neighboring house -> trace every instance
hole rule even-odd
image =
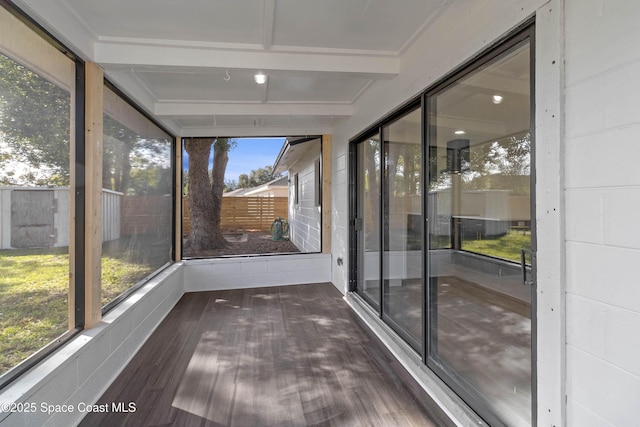
[[[288,173],[289,217],[290,240],[304,252],[318,252],[322,250],[321,241],[321,220],[322,216],[321,203],[321,140],[318,136],[314,138],[286,139],[274,165],[274,173]]]
[[[241,195],[245,197],[288,197],[288,176],[282,176],[284,177],[277,178],[271,181],[256,187],[245,190]]]
[[[251,188],[240,188],[224,193],[222,197],[288,197],[288,176],[284,176],[272,180],[264,184]]]
[[[244,195],[250,189],[241,188],[240,188],[227,192],[223,193],[223,197],[240,197]]]

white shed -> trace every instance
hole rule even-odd
[[[51,247],[63,247],[69,245],[69,187],[31,187],[5,186],[0,188],[0,249],[38,248]],[[103,189],[102,204],[103,217],[102,234],[104,242],[120,238],[121,214],[121,193]]]

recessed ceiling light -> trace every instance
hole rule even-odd
[[[456,135],[463,135],[467,133],[463,130],[457,130],[453,133]]]
[[[496,104],[500,104],[503,100],[503,96],[499,95],[495,94],[497,95],[493,95],[492,100],[493,103]]]
[[[266,82],[267,78],[267,76],[261,72],[260,72],[255,75],[254,74],[254,79],[257,84],[263,84]]]

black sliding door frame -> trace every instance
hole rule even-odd
[[[436,218],[429,218],[430,207],[429,189],[431,144],[435,137],[434,130],[430,124],[435,113],[430,105],[432,97],[522,43],[529,43],[530,75],[530,175],[531,226],[532,275],[531,297],[531,421],[533,426],[537,425],[536,344],[537,335],[536,322],[535,254],[536,250],[535,232],[535,24],[533,18],[514,30],[504,38],[489,47],[405,104],[350,140],[349,149],[349,238],[350,246],[349,291],[357,294],[377,312],[378,317],[411,346],[422,358],[422,362],[440,378],[491,426],[506,425],[493,411],[487,401],[475,387],[459,374],[431,357],[437,349],[432,338],[437,324],[437,287],[430,279],[429,253],[432,243],[429,238],[430,222]],[[421,307],[422,331],[421,342],[415,339],[384,310],[386,306],[384,261],[385,243],[384,235],[389,232],[389,225],[385,219],[385,204],[388,204],[388,179],[385,160],[388,153],[388,143],[385,139],[384,129],[398,119],[421,107],[421,143],[422,147],[421,206],[422,227],[421,240],[423,256],[421,257],[422,279]],[[365,218],[358,218],[358,192],[364,189],[359,181],[359,170],[358,145],[377,134],[380,139],[380,167],[378,204],[379,248],[378,260],[379,274],[379,304],[358,289],[359,277],[362,273],[359,261],[358,233]]]
[[[390,226],[390,200],[391,196],[389,186],[391,180],[387,168],[387,161],[389,157],[389,149],[391,142],[385,139],[385,130],[401,119],[419,110],[423,113],[423,96],[413,100],[396,113],[391,116],[380,126],[381,148],[381,172],[382,176],[380,198],[381,229],[380,272],[381,281],[380,286],[380,317],[417,352],[421,353],[423,345],[420,341],[424,339],[424,316],[425,312],[421,309],[421,333],[418,340],[389,314],[389,300],[388,291],[390,278],[385,278],[385,253],[391,250],[387,238],[391,235]],[[423,307],[426,272],[424,262],[424,256],[421,256],[421,289],[420,306]],[[424,168],[422,174],[420,183],[421,193],[420,214],[421,218],[425,219],[424,202]],[[422,120],[423,114],[421,114],[420,133],[420,153],[422,160],[424,157],[424,124]],[[421,232],[420,239],[421,247],[424,252],[425,240],[424,232]],[[424,231],[424,220],[421,229]],[[421,168],[424,163],[421,159]]]
[[[85,293],[84,272],[86,267],[84,261],[85,215],[85,132],[85,113],[84,109],[85,101],[85,62],[78,56],[65,46],[61,41],[12,2],[7,0],[0,0],[0,7],[24,24],[28,29],[74,63],[74,82],[71,102],[74,107],[70,112],[70,119],[75,122],[72,129],[73,135],[73,149],[70,148],[69,165],[70,169],[75,169],[75,178],[69,182],[69,191],[74,199],[74,211],[75,221],[68,225],[74,227],[74,253],[69,255],[69,273],[73,275],[73,280],[70,284],[69,291],[73,288],[73,306],[67,300],[68,318],[68,326],[66,331],[5,372],[0,377],[0,390],[5,388],[35,367],[39,363],[67,343],[84,329],[85,321]],[[68,299],[71,293],[67,293]]]
[[[422,95],[409,101],[400,109],[387,117],[375,126],[351,140],[349,149],[350,163],[350,178],[349,182],[350,194],[350,269],[349,290],[356,293],[376,310],[378,317],[382,319],[419,354],[423,354],[423,343],[417,340],[398,323],[385,312],[387,300],[385,293],[385,271],[384,266],[385,236],[389,231],[389,226],[387,218],[388,198],[388,181],[386,163],[389,142],[384,140],[384,132],[385,128],[405,116],[419,109],[424,113],[424,101]],[[359,182],[358,146],[376,135],[380,138],[380,163],[378,197],[378,224],[380,231],[378,237],[379,252],[378,257],[378,266],[379,288],[378,303],[369,297],[365,292],[358,292],[358,274],[362,274],[358,264],[358,234],[362,229],[363,218],[358,218],[358,192],[362,183]],[[426,275],[424,256],[422,260],[421,307],[425,304],[424,282]],[[422,150],[422,176],[420,185],[424,202],[424,155]],[[425,222],[423,221],[421,237],[421,246],[425,249]],[[421,338],[423,339],[426,328],[424,325],[425,313],[423,309],[421,315],[422,331]],[[424,121],[421,126],[420,144],[424,148]],[[425,219],[424,203],[421,204],[421,217]]]
[[[383,159],[382,134],[381,136],[382,126],[369,129],[369,130],[350,142],[349,146],[350,164],[349,178],[350,198],[350,253],[349,290],[356,293],[367,302],[370,306],[376,310],[378,317],[382,317],[382,287],[381,283],[382,266],[381,262],[382,236],[379,232],[378,243],[380,253],[378,259],[378,274],[380,281],[378,300],[377,302],[364,292],[358,288],[358,280],[363,274],[363,270],[359,264],[359,257],[364,254],[359,253],[359,242],[362,237],[359,235],[364,231],[365,223],[365,218],[359,217],[359,195],[360,185],[365,185],[360,180],[358,154],[358,147],[377,135],[380,141],[380,153],[381,163]],[[381,164],[378,178],[379,185],[377,202],[379,219],[382,218],[382,177],[383,173]]]
[[[535,26],[531,23],[527,23],[526,28],[522,29],[505,41],[494,47],[425,93],[425,124],[427,137],[425,147],[427,159],[434,136],[430,118],[435,116],[436,112],[431,106],[429,101],[435,96],[482,66],[489,63],[520,44],[528,42],[530,47],[530,117],[531,151],[530,161],[531,167],[530,191],[531,203],[531,212],[532,252],[535,253],[535,189],[535,169],[534,164],[535,142],[535,102],[535,92],[534,88],[535,74],[535,51],[534,46]],[[438,290],[436,284],[427,277],[427,302],[426,307],[428,315],[423,360],[430,369],[435,373],[455,392],[486,421],[492,426],[504,426],[504,422],[493,413],[488,404],[474,386],[463,377],[452,369],[430,356],[438,352],[433,339],[437,330],[438,315],[436,310]],[[531,289],[531,361],[532,425],[536,426],[536,353],[535,284]],[[426,212],[429,212],[429,201],[426,197],[425,206]],[[428,263],[428,247],[425,257]],[[425,177],[428,186],[429,174]],[[429,273],[430,265],[426,265]],[[428,230],[426,236],[428,242]]]

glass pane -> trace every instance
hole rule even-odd
[[[321,138],[316,138],[294,143],[283,137],[252,137],[231,138],[202,137],[183,139],[183,257],[251,256],[263,254],[287,254],[303,252],[312,253],[321,251],[321,234],[322,208],[317,202],[320,198],[320,174],[316,166],[321,162]],[[223,187],[216,184],[223,181]]]
[[[357,160],[358,166],[357,187],[357,238],[358,268],[357,291],[379,307],[380,299],[380,190],[381,158],[380,135],[376,135],[358,145]]]
[[[104,105],[103,180],[103,230],[102,279],[102,304],[105,305],[141,280],[171,261],[173,205],[172,190],[172,138],[110,90],[105,88]]]
[[[422,218],[422,166],[421,123],[422,109],[417,109],[391,124],[383,130],[385,148],[384,237],[383,267],[384,287],[384,312],[414,338],[418,342],[422,341]]]
[[[8,56],[0,54],[0,375],[68,330],[69,253],[70,195],[70,147],[72,143],[71,118],[74,63],[59,53],[50,67],[56,71],[48,74],[34,66],[27,67]],[[65,69],[64,78],[54,78],[53,74],[58,74]]]
[[[531,250],[530,207],[530,55],[528,42],[516,47],[492,62],[431,97],[429,180],[431,335],[431,359],[437,361],[466,392],[479,396],[499,419],[510,425],[531,425],[531,287],[523,286],[519,261],[522,251]]]

